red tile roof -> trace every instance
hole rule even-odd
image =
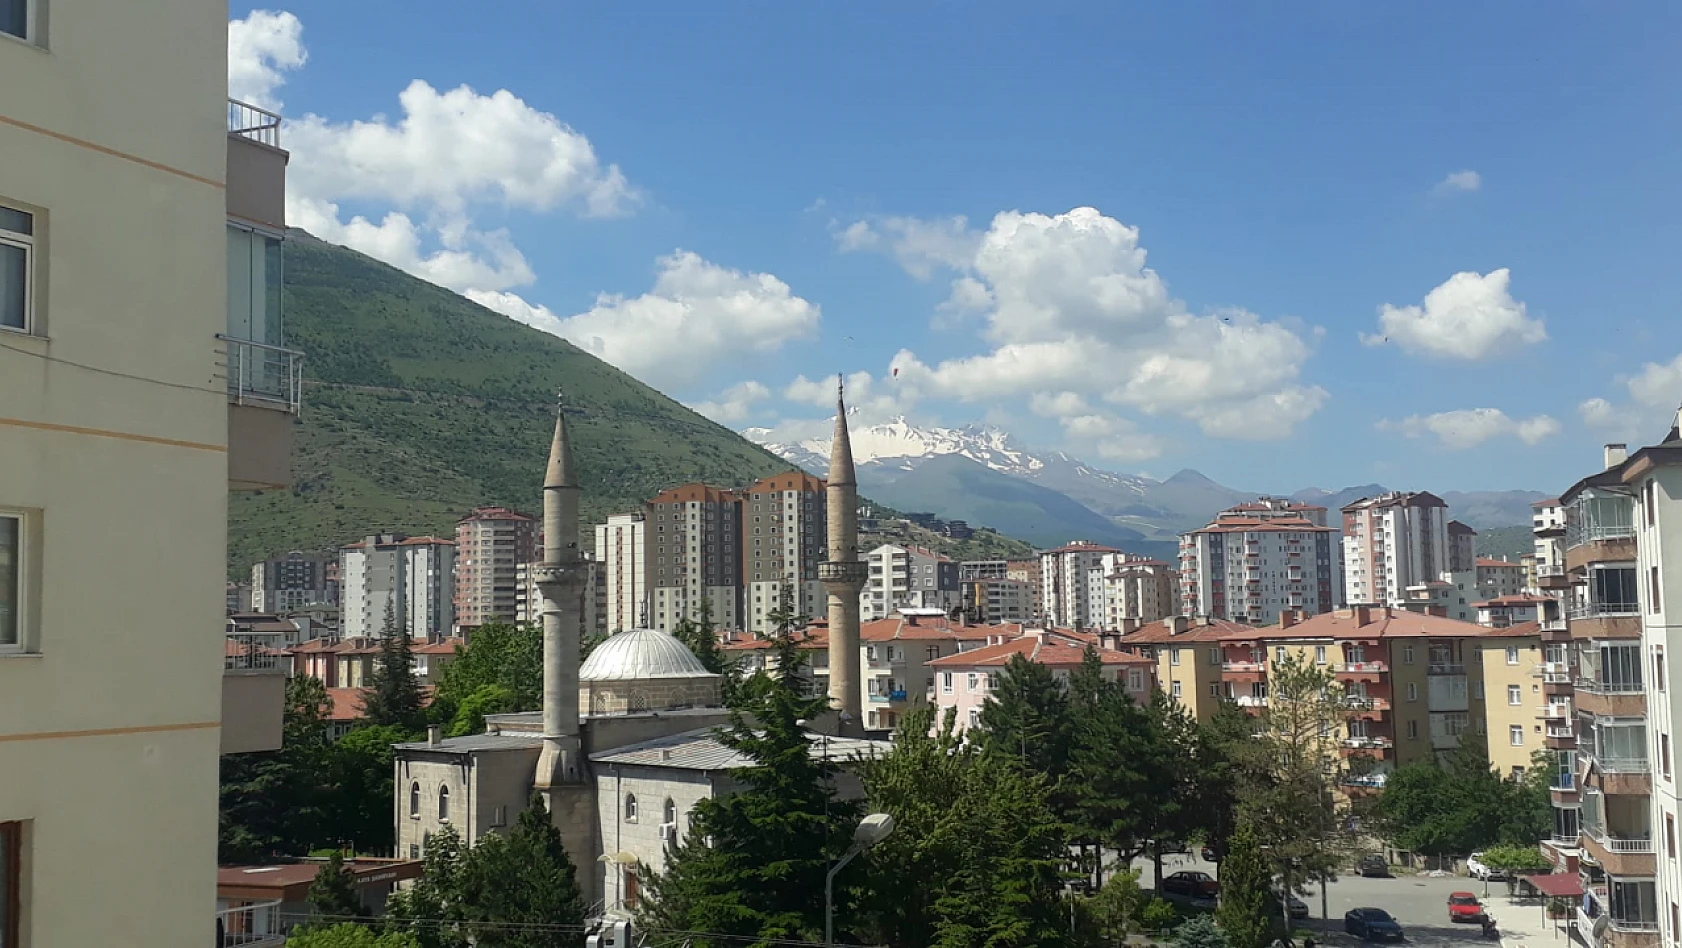
[[[987,626],[969,626],[945,617],[897,615],[862,623],[860,629],[860,641],[872,642],[902,640],[923,641],[984,641],[991,635],[1021,633],[1021,625]]]
[[[1477,557],[1474,564],[1479,567],[1503,567],[1518,568],[1522,565],[1515,561],[1511,561],[1486,557]]]
[[[1077,666],[1082,662],[1087,646],[1059,640],[1055,635],[1040,636],[1030,633],[1014,640],[951,655],[926,663],[930,667],[989,667],[1005,665],[1014,657],[1019,655],[1030,661],[1050,666]],[[1128,653],[1098,648],[1097,653],[1102,663],[1107,666],[1129,666],[1154,667],[1154,660]]]
[[[1207,625],[1199,625],[1195,619],[1191,620],[1186,630],[1178,634],[1173,634],[1173,620],[1166,620],[1145,625],[1136,631],[1120,638],[1120,642],[1125,645],[1152,645],[1195,642],[1218,642],[1235,635],[1253,634],[1256,627],[1221,619],[1210,618]]]
[[[1439,616],[1375,606],[1368,608],[1369,622],[1357,625],[1355,609],[1344,609],[1305,618],[1288,627],[1276,625],[1254,629],[1242,637],[1258,639],[1368,639],[1414,637],[1474,637],[1484,635],[1489,630],[1475,624]]]
[[[1482,637],[1487,639],[1502,638],[1514,638],[1538,636],[1542,630],[1539,622],[1531,621],[1529,622],[1519,623],[1503,629],[1492,628],[1485,631]]]
[[[357,720],[362,716],[364,699],[367,689],[363,688],[326,688],[331,705],[329,720],[338,723],[347,723]],[[422,706],[431,705],[433,688],[422,686]]]

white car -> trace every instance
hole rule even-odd
[[[1468,875],[1472,878],[1487,881],[1506,881],[1507,875],[1504,870],[1488,867],[1482,860],[1483,852],[1474,852],[1468,858],[1466,864]]]

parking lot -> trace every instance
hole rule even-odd
[[[1484,884],[1467,878],[1400,875],[1384,878],[1364,878],[1346,874],[1326,887],[1326,920],[1322,920],[1320,891],[1316,885],[1303,899],[1309,906],[1310,918],[1296,925],[1315,931],[1316,942],[1339,948],[1355,948],[1360,940],[1341,931],[1343,914],[1353,908],[1370,906],[1385,909],[1403,926],[1408,943],[1429,948],[1481,945],[1494,948],[1493,943],[1483,940],[1479,925],[1449,923],[1446,902],[1451,891],[1470,891],[1483,898]],[[1486,909],[1497,921],[1502,937],[1501,948],[1544,948],[1551,945],[1567,948],[1566,938],[1543,923],[1541,907],[1533,902],[1514,904],[1508,900],[1506,883],[1489,883]],[[1219,877],[1215,867],[1193,855],[1170,857],[1164,861],[1164,876],[1183,869],[1198,869]],[[1150,886],[1152,869],[1143,859],[1134,865],[1141,870],[1141,885]]]

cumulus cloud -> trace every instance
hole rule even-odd
[[[467,289],[462,294],[472,301],[521,323],[557,336],[561,335],[561,319],[547,307],[531,303],[514,292]]]
[[[402,212],[389,212],[377,222],[358,215],[344,222],[336,203],[301,197],[289,201],[289,222],[327,241],[351,247],[422,278],[473,298],[473,292],[490,292],[528,284],[535,278],[531,267],[505,230],[479,231],[459,220],[432,227],[421,225]],[[434,251],[423,248],[429,242],[439,245]]]
[[[723,424],[738,424],[750,418],[758,404],[770,398],[771,394],[766,386],[754,380],[747,380],[729,387],[715,399],[701,402],[691,406],[695,411]]]
[[[1478,360],[1509,353],[1522,346],[1540,343],[1548,337],[1542,320],[1528,317],[1525,304],[1513,298],[1509,292],[1510,272],[1504,267],[1483,275],[1473,272],[1458,272],[1428,293],[1420,306],[1397,307],[1387,304],[1379,308],[1380,333],[1361,335],[1366,345],[1394,344],[1410,354],[1446,359]]]
[[[1560,432],[1560,424],[1550,416],[1539,415],[1524,419],[1513,419],[1498,409],[1480,408],[1457,410],[1426,415],[1414,415],[1397,421],[1383,420],[1376,425],[1380,430],[1397,432],[1409,438],[1434,437],[1444,449],[1461,450],[1474,447],[1496,438],[1512,437],[1528,445],[1533,445]]]
[[[958,268],[968,265],[976,251],[978,236],[969,228],[966,216],[958,215],[946,218],[928,220],[901,216],[885,216],[856,221],[844,227],[837,222],[831,226],[838,246],[843,252],[884,251],[892,255],[908,273],[922,280],[930,279],[936,270]]]
[[[262,108],[277,109],[282,105],[275,92],[285,81],[284,73],[302,67],[308,58],[302,42],[302,24],[293,13],[256,10],[243,19],[230,20],[228,27],[229,96]]]
[[[1433,187],[1433,193],[1438,195],[1456,193],[1474,192],[1481,189],[1481,176],[1474,170],[1461,170],[1450,173]]]
[[[603,293],[590,310],[561,320],[557,333],[597,356],[658,387],[691,385],[723,365],[739,365],[775,352],[793,340],[813,335],[820,322],[820,307],[794,294],[788,285],[770,274],[744,272],[718,266],[691,252],[679,251],[658,260],[659,272],[652,290],[635,298]]]
[[[1667,362],[1646,362],[1638,373],[1617,380],[1624,388],[1628,398],[1624,404],[1616,404],[1603,397],[1588,398],[1577,407],[1584,423],[1627,441],[1657,441],[1674,421],[1678,406],[1682,404],[1682,353]]]

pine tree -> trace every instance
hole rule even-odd
[[[321,920],[328,926],[364,915],[362,903],[352,874],[345,865],[342,852],[336,848],[318,871],[307,897],[313,918]]]
[[[581,944],[585,912],[576,879],[576,870],[539,794],[535,794],[509,833],[488,835],[464,854],[460,885],[461,914],[473,922],[475,948],[568,948]],[[571,932],[557,929],[575,927]]]
[[[388,602],[380,646],[380,656],[369,680],[363,700],[363,720],[374,725],[394,725],[411,731],[419,729],[422,720],[423,696],[419,683],[415,676],[411,644],[406,631],[397,620],[392,604]]]
[[[981,741],[988,750],[1018,761],[1027,771],[1045,776],[1053,787],[1059,786],[1068,769],[1071,740],[1068,695],[1048,667],[1016,655],[1009,660],[1000,676],[998,688],[992,691],[980,714]]]
[[[409,889],[394,893],[387,902],[386,932],[408,935],[421,948],[469,948],[469,926],[464,912],[463,885],[467,850],[453,827],[447,825],[429,838],[423,861],[423,874]]]
[[[733,670],[718,643],[711,598],[704,596],[698,611],[698,617],[693,620],[685,618],[674,628],[673,635],[694,653],[704,667],[711,673],[726,676],[727,681],[733,674]]]
[[[1160,765],[1162,756],[1153,745],[1159,737],[1150,714],[1135,704],[1120,685],[1104,675],[1102,663],[1095,649],[1088,648],[1078,669],[1069,678],[1070,747],[1068,777],[1062,797],[1083,853],[1091,851],[1092,857],[1083,857],[1091,886],[1099,885],[1099,855],[1105,847],[1118,852],[1122,860],[1130,860],[1142,851],[1154,828],[1153,814],[1165,798],[1174,796]]]
[[[1233,948],[1264,948],[1272,942],[1278,921],[1273,914],[1272,875],[1265,862],[1255,837],[1248,827],[1241,825],[1230,839],[1226,857],[1220,864],[1220,899],[1215,918]]]

